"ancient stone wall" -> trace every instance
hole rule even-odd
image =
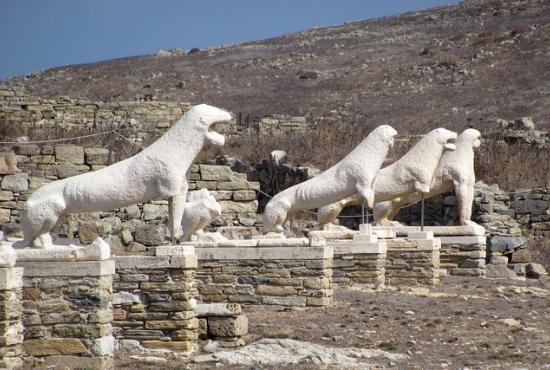
[[[439,263],[441,240],[437,238],[433,239],[423,239],[419,240],[407,239],[389,239],[385,240],[387,247],[385,274],[386,284],[392,286],[436,285],[439,281]]]
[[[168,246],[156,248],[156,256],[115,256],[116,272],[113,284],[113,310],[114,324],[113,334],[117,340],[138,340],[143,347],[154,349],[166,349],[175,351],[192,353],[197,350],[198,331],[198,321],[196,317],[197,291],[194,278],[197,262],[193,247]]]
[[[383,288],[385,281],[386,247],[385,243],[372,243],[372,245],[354,245],[348,241],[332,241],[329,245],[333,246],[334,251],[333,270],[333,283],[341,285],[348,285],[359,284],[368,286],[374,288]]]
[[[197,276],[199,292],[203,302],[233,302],[245,305],[305,306],[329,306],[332,302],[332,288],[331,284],[333,249],[328,246],[311,246],[306,238],[298,239],[268,240],[242,240],[232,246],[226,245],[217,247],[209,246],[198,246],[197,251],[199,265]]]
[[[181,117],[185,111],[189,109],[190,104],[186,103],[146,101],[104,103],[90,101],[82,99],[72,99],[66,96],[61,96],[54,99],[47,99],[26,95],[21,87],[0,85],[0,122],[4,122],[6,126],[17,128],[24,135],[27,129],[40,128],[45,130],[53,128],[68,129],[85,129],[102,131],[112,129],[122,125],[126,128],[125,132],[133,133],[132,138],[140,141],[148,137],[162,133]]]
[[[33,191],[46,183],[105,167],[108,162],[109,151],[102,148],[85,148],[73,145],[39,145],[29,144],[14,146],[13,151],[0,153],[0,224],[4,224],[4,232],[16,231],[25,202]],[[132,205],[118,210],[66,216],[53,232],[69,239],[74,238],[85,244],[89,244],[98,236],[105,236],[115,254],[121,251],[132,252],[144,252],[148,246],[164,244],[167,231],[165,224],[168,208],[167,200],[156,200],[144,204]],[[246,174],[234,173],[226,165],[192,165],[191,171],[190,190],[209,189],[222,206],[222,215],[213,222],[213,226],[254,226],[257,222],[256,212],[258,207],[256,192],[259,187],[259,183],[247,181]]]

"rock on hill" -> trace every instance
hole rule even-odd
[[[331,116],[345,122],[372,125],[388,122],[405,131],[422,131],[442,125],[452,128],[471,126],[486,129],[498,118],[508,119],[528,115],[533,116],[538,124],[550,121],[550,2],[546,0],[473,0],[458,4],[406,14],[289,34],[270,39],[184,53],[169,53],[112,60],[99,63],[56,68],[8,81],[23,84],[30,94],[46,97],[65,95],[106,101],[150,98],[173,101],[205,102],[256,116],[277,113],[297,115]]]

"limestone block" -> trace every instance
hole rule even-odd
[[[14,197],[12,192],[10,191],[0,191],[0,201],[9,201],[13,200]]]
[[[197,317],[225,316],[235,316],[241,314],[241,305],[234,303],[203,303],[197,305]]]
[[[115,341],[114,337],[111,335],[95,339],[93,344],[91,348],[91,353],[96,356],[113,356],[114,352]]]
[[[80,174],[80,172],[79,168],[75,165],[71,163],[61,163],[57,165],[56,166],[56,172],[58,179],[62,179]]]
[[[23,343],[23,347],[26,353],[31,356],[49,356],[54,355],[75,354],[87,352],[87,349],[80,339],[70,338],[48,338],[50,339],[27,340]]]
[[[106,165],[108,162],[109,149],[100,148],[86,148],[84,149],[85,157],[85,163],[91,165]]]
[[[166,256],[164,255],[173,256],[180,256],[195,255],[195,249],[193,245],[179,245],[175,246],[169,245],[171,246],[158,246],[155,252],[156,256]]]
[[[15,174],[17,171],[17,157],[15,154],[11,153],[0,153],[0,175],[8,175]]]
[[[229,166],[217,165],[206,165],[202,164],[199,165],[201,177],[202,180],[209,181],[228,181],[232,180],[233,176],[233,172]]]
[[[235,214],[244,213],[256,213],[258,208],[258,201],[254,200],[256,201],[246,202],[220,201],[221,208],[223,213],[237,213]]]
[[[38,145],[34,144],[20,144],[15,147],[15,153],[19,155],[24,156],[36,155],[40,154],[40,148]]]
[[[56,162],[65,162],[75,164],[84,164],[84,151],[83,147],[71,145],[56,145],[55,150]]]
[[[217,185],[217,189],[222,190],[249,190],[248,183],[244,181],[229,181],[227,182],[218,182]]]
[[[244,315],[239,315],[236,317],[208,317],[208,333],[215,337],[231,337],[240,336],[244,335],[248,333],[248,318]]]
[[[4,190],[8,190],[14,192],[22,192],[28,190],[28,175],[25,173],[18,173],[16,174],[4,176],[2,180],[1,187]]]
[[[141,304],[143,303],[140,296],[136,294],[131,293],[129,292],[121,291],[113,294],[112,300],[112,304],[114,305],[123,304]]]
[[[43,249],[37,248],[31,248],[15,249],[18,262],[27,262],[38,261],[45,262],[68,261],[99,261],[108,260],[111,256],[110,251],[110,247],[105,241],[100,238],[96,238],[93,243],[87,246],[67,245],[54,245],[48,248]]]
[[[4,208],[0,208],[0,224],[10,223],[11,210],[9,209]]]
[[[12,267],[15,266],[16,257],[16,253],[10,245],[0,244],[0,268],[8,267]]]
[[[256,199],[256,195],[255,191],[251,190],[238,190],[233,193],[233,200],[236,201],[247,201],[254,200]]]
[[[46,263],[42,262],[16,262],[19,266],[24,268],[24,273],[26,277],[57,277],[61,276],[74,277],[99,276],[114,275],[115,271],[115,263],[111,260],[105,260],[103,261],[93,261],[71,262],[50,262]]]
[[[157,219],[162,219],[166,217],[168,212],[168,207],[164,205],[152,204],[145,204],[143,207],[143,218],[145,221]]]
[[[135,234],[134,238],[136,242],[143,244],[147,246],[154,246],[163,244],[165,239],[166,233],[166,226],[162,225],[143,224],[143,225],[136,226]]]
[[[17,268],[11,267],[4,268],[0,268],[0,290],[8,290],[22,287],[23,269],[16,267]]]
[[[161,256],[116,256],[114,257],[116,264],[117,269],[164,269],[169,267],[170,261],[170,257],[166,255]]]
[[[305,307],[307,303],[307,298],[302,296],[276,297],[270,297],[266,296],[262,298],[262,303],[268,305],[292,306],[301,307]]]

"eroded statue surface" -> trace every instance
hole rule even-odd
[[[427,198],[454,191],[458,201],[459,225],[477,227],[481,227],[471,220],[475,181],[474,160],[474,149],[478,148],[481,144],[481,135],[479,131],[474,129],[467,129],[458,136],[455,151],[448,151],[444,153],[438,166],[432,182],[430,190],[424,197]],[[376,225],[389,226],[401,226],[398,222],[392,221],[401,207],[417,202],[421,199],[421,194],[417,193],[413,193],[405,197],[400,197],[384,202],[376,203],[374,209],[374,216]]]
[[[383,125],[373,130],[359,145],[342,160],[316,177],[289,188],[275,195],[266,206],[263,217],[264,232],[282,232],[282,225],[286,219],[288,213],[306,209],[317,208],[335,202],[357,193],[357,198],[372,207],[374,203],[374,191],[373,187],[375,177],[394,142],[394,137],[397,133],[391,126]]]
[[[190,192],[184,207],[182,222],[183,237],[184,241],[190,241],[213,242],[227,240],[219,233],[204,232],[204,228],[210,224],[216,217],[221,216],[222,208],[213,195],[206,189]]]
[[[24,240],[15,244],[14,247],[34,247],[43,248],[53,245],[49,232],[62,215],[82,212],[105,211],[159,198],[169,198],[169,226],[177,238],[182,235],[181,223],[188,186],[189,169],[205,144],[223,145],[225,140],[223,136],[208,129],[215,123],[231,120],[229,112],[204,104],[193,107],[159,139],[139,153],[134,156],[102,169],[53,182],[40,188],[32,194],[26,203],[22,216],[22,228]]]
[[[392,164],[380,170],[376,177],[374,189],[374,204],[400,197],[405,197],[414,193],[428,194],[435,172],[444,152],[456,150],[455,142],[457,138],[456,133],[443,128],[439,128],[431,131],[425,136],[402,157]],[[357,195],[353,195],[336,202],[319,208],[317,213],[318,221],[324,228],[336,218],[343,208],[349,205],[361,205],[363,200]]]

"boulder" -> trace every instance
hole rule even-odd
[[[165,239],[166,233],[166,226],[162,225],[143,224],[143,225],[136,226],[134,241],[147,246],[155,246],[163,244]]]
[[[532,118],[532,117],[527,116],[517,119],[515,119],[512,126],[512,129],[517,130],[528,130],[530,131],[535,130],[535,124]]]
[[[526,267],[526,276],[530,278],[535,278],[537,279],[547,274],[546,269],[541,265],[536,263],[530,262]]]

